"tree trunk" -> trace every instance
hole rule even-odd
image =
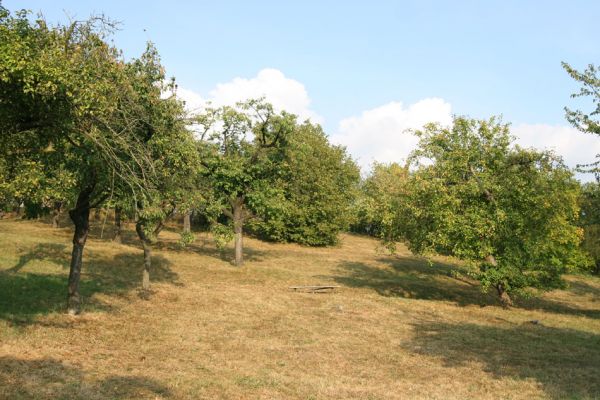
[[[592,272],[596,275],[600,275],[600,260],[599,258],[596,262],[595,266],[595,270]]]
[[[97,207],[94,212],[94,220],[96,220],[96,221],[101,219],[101,208],[99,207]]]
[[[234,227],[235,249],[235,265],[239,267],[243,266],[243,224],[244,220],[243,209],[243,199],[237,198],[233,204],[233,219]]]
[[[506,308],[512,307],[513,305],[512,299],[506,291],[503,284],[500,283],[496,285],[496,288],[501,302],[503,307]]]
[[[151,258],[151,244],[146,241],[142,241],[144,253],[144,267],[142,279],[142,290],[150,290],[150,280]]]
[[[506,308],[512,307],[513,305],[512,299],[506,291],[504,286],[501,282],[496,285],[496,289],[503,307]],[[493,255],[488,255],[485,260],[490,264],[495,267],[497,267],[497,262]]]
[[[183,232],[186,233],[190,233],[191,231],[191,211],[186,211],[185,215],[184,213],[183,226]]]
[[[235,227],[235,265],[239,267],[243,266],[243,232],[241,224],[239,224],[239,225]]]
[[[146,230],[143,228],[149,228],[146,225],[148,221],[142,218],[138,218],[136,225],[136,231],[142,243],[144,254],[144,267],[142,279],[142,290],[150,290],[150,284],[151,259],[152,251],[152,243],[158,236],[164,227],[165,221],[175,213],[176,209],[173,205],[171,210],[167,213],[165,218],[159,221],[156,225],[150,237],[146,234]]]
[[[75,226],[75,230],[73,238],[73,246],[68,283],[68,287],[67,310],[70,315],[78,315],[81,311],[81,300],[79,291],[79,287],[82,264],[83,253],[89,230],[90,200],[95,185],[93,183],[79,193],[75,209],[69,211],[69,215]]]
[[[54,202],[52,225],[53,228],[57,228],[59,227],[59,223],[60,217],[62,212],[63,202],[57,201],[58,202]]]
[[[138,220],[136,224],[136,231],[142,243],[144,254],[144,267],[142,277],[142,290],[149,290],[150,288],[151,255],[151,241],[147,236],[144,230],[144,224],[142,220]]]
[[[118,207],[115,207],[115,215],[114,213],[115,219],[115,233],[113,239],[114,242],[118,243],[122,243],[122,238],[121,233],[122,235],[121,219],[122,209],[120,206],[116,206]]]

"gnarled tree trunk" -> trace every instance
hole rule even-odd
[[[499,283],[495,286],[500,300],[504,308],[508,308],[514,306],[511,298],[507,292],[503,284]],[[495,267],[498,265],[493,255],[488,255],[486,258],[486,262]]]
[[[68,287],[67,310],[70,315],[78,315],[81,311],[81,299],[79,291],[79,287],[84,247],[89,233],[89,226],[90,204],[91,196],[96,184],[91,184],[79,193],[75,208],[69,211],[69,215],[75,226],[75,230],[73,238],[73,246],[68,283]]]
[[[115,233],[113,239],[114,242],[118,243],[122,243],[122,232],[121,219],[122,209],[120,206],[116,206],[118,207],[115,207],[115,211],[114,215],[115,219],[114,224],[115,222]]]
[[[512,307],[513,305],[512,299],[506,291],[503,284],[500,283],[496,285],[496,289],[503,307],[506,308]]]
[[[53,228],[58,228],[59,226],[59,220],[62,213],[63,202],[59,201],[55,201],[54,204],[53,210],[52,225]]]

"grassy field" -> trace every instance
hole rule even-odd
[[[53,229],[45,222],[0,220],[0,399],[445,399],[467,399],[600,398],[600,278],[569,277],[570,290],[552,292],[507,311],[498,306],[495,297],[481,293],[476,283],[450,277],[448,260],[438,259],[432,266],[401,249],[396,257],[379,252],[375,240],[346,234],[338,248],[309,248],[247,240],[247,264],[240,270],[222,257],[205,234],[198,234],[196,242],[184,251],[177,248],[178,235],[171,231],[164,232],[155,252],[152,291],[148,297],[138,291],[142,266],[141,248],[130,227],[121,246],[99,238],[100,226],[96,223],[85,252],[82,290],[85,300],[83,316],[71,317],[63,313],[70,252],[71,227]],[[315,294],[290,291],[289,285],[330,284],[342,286],[333,293]]]

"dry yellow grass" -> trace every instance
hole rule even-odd
[[[95,227],[85,251],[83,285],[86,312],[78,318],[62,314],[70,248],[70,228],[54,230],[42,222],[0,221],[0,338],[0,399],[465,399],[600,398],[600,279],[570,277],[571,289],[553,292],[508,311],[498,307],[493,297],[481,294],[476,284],[451,278],[443,259],[431,266],[401,250],[397,257],[378,253],[376,240],[345,234],[339,247],[318,249],[247,240],[247,263],[241,270],[224,261],[204,233],[187,250],[177,250],[177,233],[165,232],[155,253],[153,292],[146,300],[137,292],[143,262],[140,247],[130,229],[122,246],[98,238],[99,227]],[[333,284],[342,286],[331,294],[297,293],[287,287],[306,284]]]

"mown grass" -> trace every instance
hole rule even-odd
[[[222,257],[205,234],[198,234],[195,242],[185,250],[178,249],[176,227],[163,233],[155,251],[152,292],[148,298],[138,291],[142,267],[141,250],[130,227],[121,246],[99,238],[100,226],[96,224],[86,248],[82,286],[85,303],[83,316],[71,317],[63,313],[70,252],[70,228],[53,229],[44,222],[0,220],[0,399],[397,399],[600,398],[600,279],[591,277],[569,276],[570,288],[524,302],[512,310],[503,310],[492,295],[481,294],[477,283],[451,277],[452,260],[436,259],[432,265],[401,250],[396,257],[377,252],[377,241],[347,234],[336,248],[312,248],[247,240],[247,265],[239,270]],[[290,291],[289,286],[307,284],[334,284],[342,286],[331,294],[315,294]]]

